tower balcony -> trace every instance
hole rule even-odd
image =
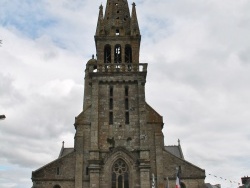
[[[147,63],[121,63],[111,64],[113,63],[107,64],[102,64],[92,63],[86,65],[86,71],[90,73],[127,73],[125,72],[132,73],[139,73],[137,72],[146,73],[147,71]]]

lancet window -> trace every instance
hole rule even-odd
[[[112,168],[112,188],[129,188],[129,172],[128,167],[125,162],[121,159],[118,159],[114,164]]]
[[[111,46],[107,44],[106,46],[105,44],[104,53],[104,63],[111,63]]]
[[[125,88],[125,124],[129,124],[129,101],[128,97],[129,93],[129,88],[127,85]]]
[[[113,123],[113,86],[110,86],[109,91],[109,124],[112,125]]]
[[[117,63],[121,63],[122,59],[121,61],[121,45],[117,44],[116,46],[115,44],[114,55],[114,62]]]
[[[125,63],[132,63],[132,50],[130,45],[126,45],[125,48]]]

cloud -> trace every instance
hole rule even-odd
[[[49,13],[45,8],[46,4],[42,1],[38,3],[30,0],[22,1],[14,0],[10,2],[4,0],[0,2],[0,6],[4,8],[1,9],[1,16],[2,14],[0,21],[3,26],[9,28],[14,28],[25,35],[30,37],[35,38],[40,35],[40,30],[44,29],[45,28],[50,27],[54,24],[56,24],[56,20]]]
[[[82,71],[84,70],[81,56],[78,56],[74,53],[58,46],[46,32],[35,38],[16,27],[2,26],[0,29],[3,42],[0,52],[1,61],[0,80],[0,106],[1,114],[5,114],[7,118],[0,122],[0,136],[1,150],[0,159],[1,163],[0,170],[1,176],[0,187],[31,187],[31,172],[36,169],[55,159],[58,155],[63,140],[67,141],[66,146],[73,146],[74,130],[74,117],[80,113],[82,106],[81,99],[82,101],[83,83]],[[15,175],[15,181],[11,176]]]

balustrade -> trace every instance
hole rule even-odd
[[[98,73],[113,72],[147,72],[147,63],[140,63],[136,64],[128,63],[122,63],[110,64],[106,63],[108,64],[91,64],[87,65],[87,68],[88,72]]]

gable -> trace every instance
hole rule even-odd
[[[205,179],[205,170],[200,168],[185,160],[174,155],[168,151],[164,150],[163,153],[164,160],[163,158],[164,164],[164,175],[165,173],[167,177],[171,178],[175,178],[176,174],[176,168],[180,167],[181,169],[181,178],[184,179]]]
[[[32,180],[43,180],[62,179],[74,179],[75,173],[75,152],[70,152],[72,153],[69,153],[64,156],[57,159],[38,169],[32,172]]]
[[[90,115],[91,105],[90,105],[80,113],[75,119],[75,125],[78,124],[90,124],[90,120],[89,119]]]
[[[154,110],[150,105],[146,103],[146,109],[148,114],[147,117],[147,122],[150,123],[163,123],[163,117]]]
[[[164,146],[165,150],[169,152],[179,158],[184,159],[184,158],[181,147],[179,146],[165,146],[165,148]]]

